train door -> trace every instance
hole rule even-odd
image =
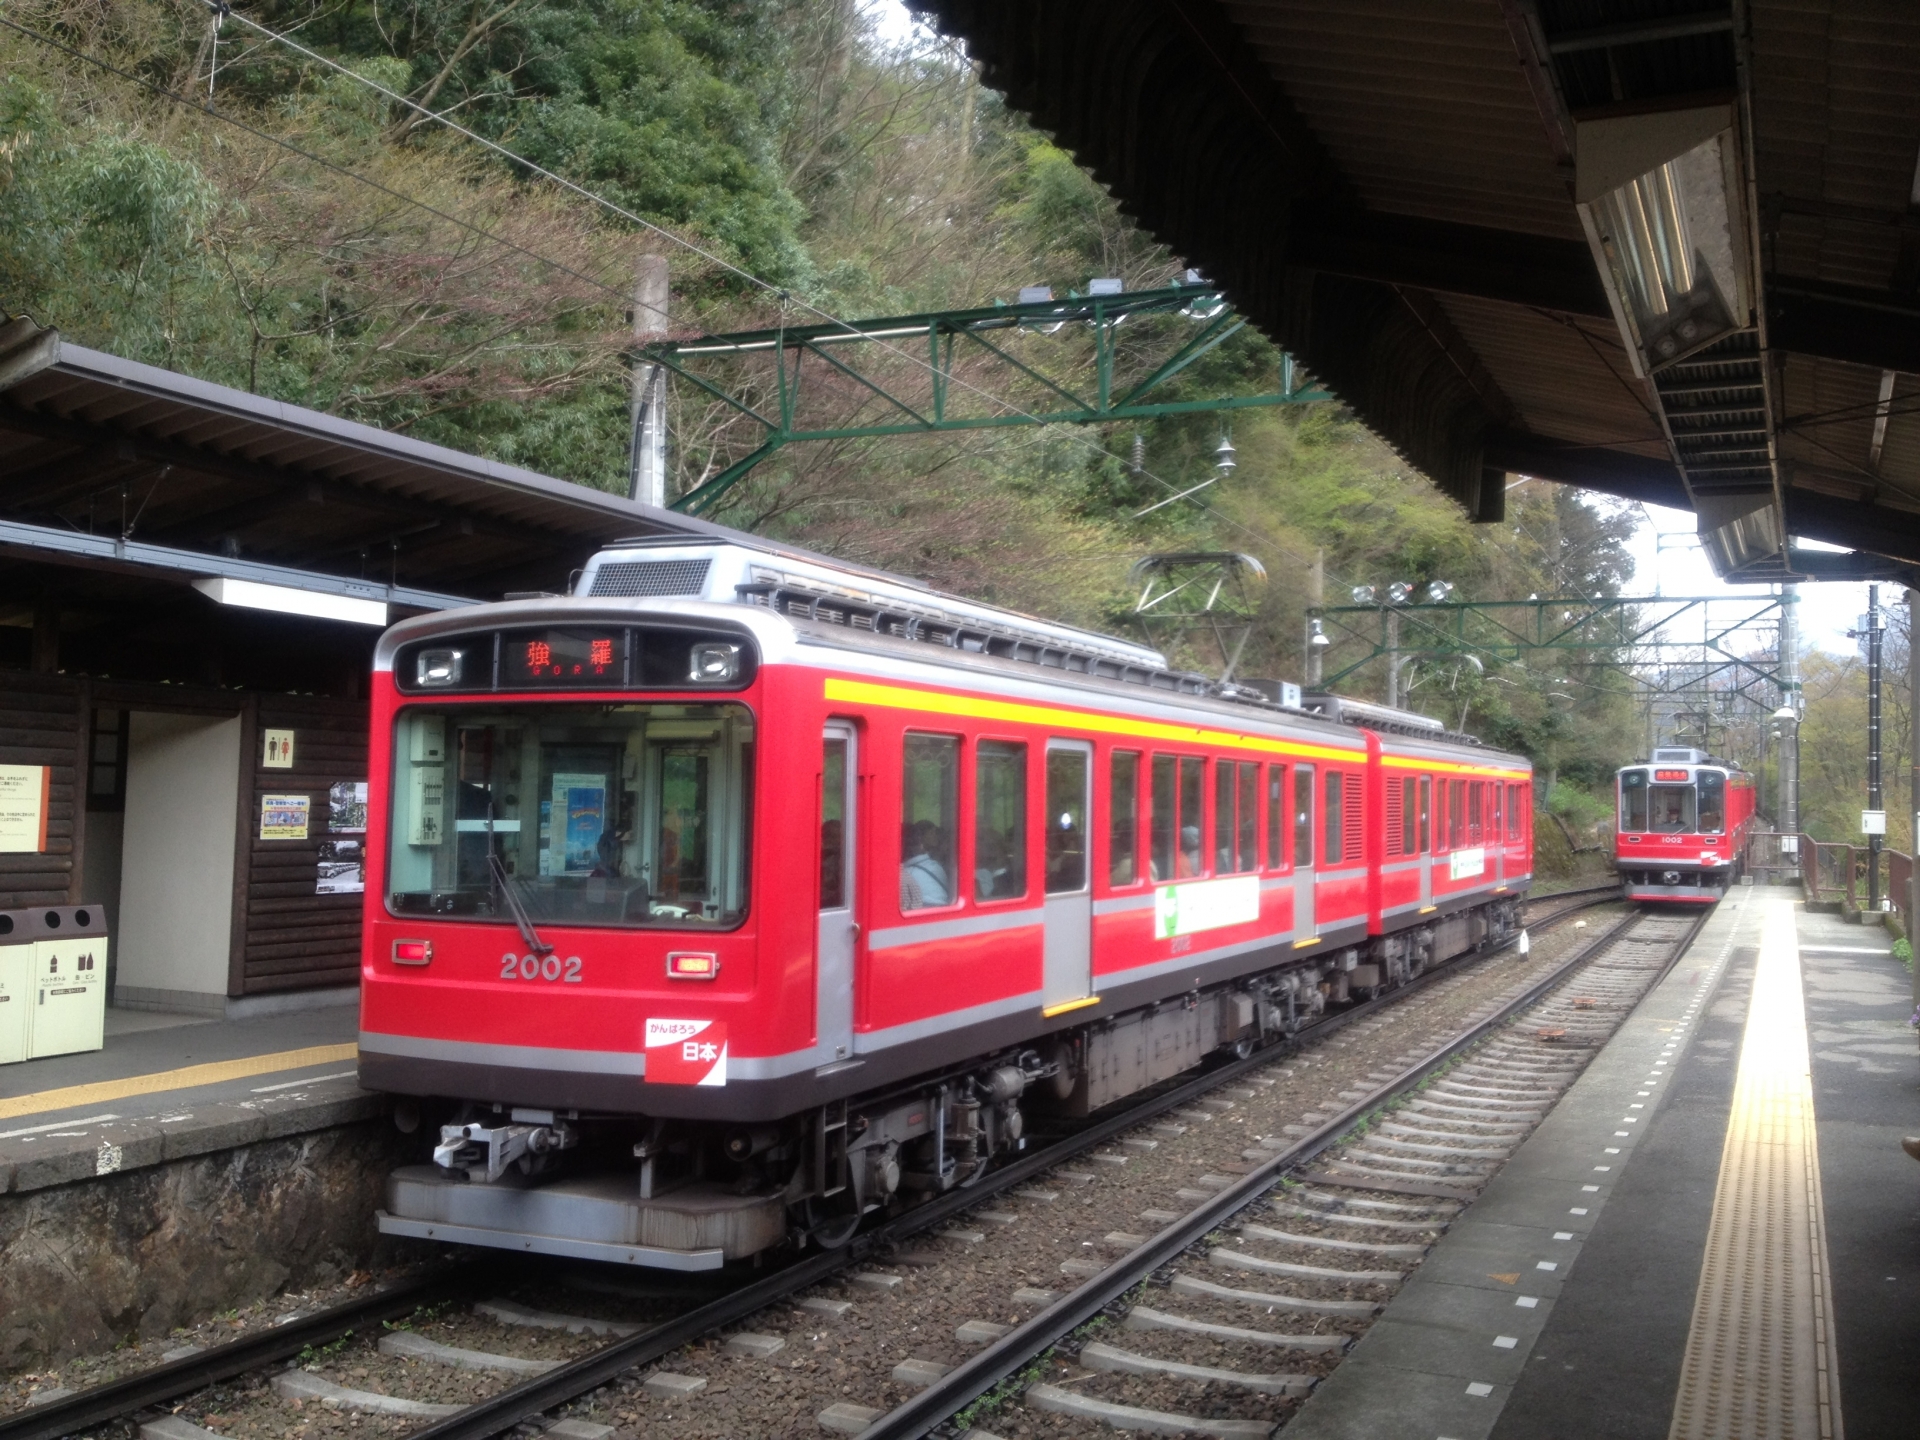
[[[1432,847],[1431,831],[1432,791],[1432,777],[1420,776],[1418,786],[1418,798],[1417,853],[1419,857],[1418,872],[1420,876],[1420,901],[1424,910],[1433,908],[1433,867],[1429,857]]]
[[[1294,768],[1294,831],[1293,842],[1295,895],[1294,900],[1295,931],[1303,938],[1318,934],[1315,894],[1316,859],[1315,851],[1314,802],[1315,766],[1299,765]]]
[[[1091,961],[1092,901],[1090,884],[1088,835],[1092,747],[1086,742],[1050,740],[1046,752],[1045,891],[1043,1010],[1069,1006],[1093,994]]]
[[[848,1058],[852,1050],[855,962],[858,932],[854,908],[856,885],[857,754],[855,730],[845,722],[829,722],[824,729],[819,804],[819,879],[817,951],[816,1046],[831,1062]]]

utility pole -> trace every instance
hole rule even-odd
[[[1797,671],[1796,586],[1788,584],[1782,586],[1778,662],[1783,708],[1793,710],[1793,722],[1783,725],[1778,778],[1778,825],[1784,834],[1796,837],[1799,831],[1798,796],[1798,725],[1800,710]]]
[[[1400,615],[1396,608],[1390,607],[1385,610],[1385,636],[1387,667],[1387,679],[1385,703],[1388,708],[1397,708],[1401,707],[1400,684],[1401,658],[1399,653],[1400,637]]]
[[[1323,657],[1326,641],[1321,631],[1321,622],[1316,618],[1310,618],[1307,623],[1307,632],[1304,638],[1306,688],[1310,691],[1318,691],[1322,683]],[[1308,606],[1310,613],[1318,610],[1324,603],[1324,548],[1316,548],[1314,559],[1308,572]],[[1920,809],[1920,800],[1915,803]]]
[[[1879,864],[1884,835],[1884,807],[1881,772],[1882,676],[1882,640],[1884,631],[1877,583],[1869,586],[1869,603],[1867,617],[1868,711],[1868,811],[1876,813],[1880,833],[1868,833],[1868,909],[1874,913],[1880,909]]]
[[[667,504],[665,462],[665,373],[661,366],[637,363],[633,367],[630,430],[629,498],[657,507]],[[632,315],[632,336],[636,347],[649,341],[666,337],[668,325],[669,289],[668,265],[665,256],[648,254],[637,259]]]
[[[1908,628],[1909,716],[1911,763],[1910,777],[1912,792],[1910,800],[1914,822],[1912,850],[1920,857],[1920,652],[1920,598],[1920,591],[1909,589],[1907,593],[1909,624]],[[1905,939],[1912,945],[1915,917],[1920,916],[1920,859],[1912,867]],[[1920,963],[1914,967],[1912,995],[1916,1009],[1920,1009]]]

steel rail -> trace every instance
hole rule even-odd
[[[1470,1026],[1452,1040],[1269,1161],[1264,1162],[1237,1183],[1165,1227],[1133,1251],[864,1429],[863,1440],[917,1440],[1023,1369],[1026,1365],[1207,1235],[1235,1213],[1263,1197],[1285,1173],[1341,1141],[1353,1125],[1385,1101],[1409,1089],[1560,985],[1581,967],[1602,954],[1645,916],[1627,915],[1483,1021]],[[1691,944],[1712,912],[1707,910],[1676,943],[1662,977]]]
[[[373,1293],[201,1352],[0,1418],[0,1440],[52,1440],[165,1402],[301,1352],[309,1346],[327,1344],[364,1325],[413,1312],[427,1303],[459,1295],[477,1279],[464,1265],[454,1272],[415,1277]]]
[[[1276,1062],[1306,1039],[1322,1039],[1455,973],[1461,965],[1496,954],[1502,947],[1457,957],[1394,990],[1314,1023],[1284,1040],[1146,1098],[996,1170],[974,1183],[948,1192],[902,1216],[856,1235],[845,1247],[806,1258],[660,1326],[613,1343],[546,1374],[527,1381],[412,1434],[408,1440],[486,1440],[587,1393],[632,1369],[655,1361],[721,1327],[738,1322],[796,1292],[861,1263],[884,1248],[954,1218],[990,1197],[1028,1182],[1051,1168],[1169,1111],[1185,1106],[1240,1076]]]
[[[619,1340],[414,1433],[409,1440],[486,1440],[643,1365],[869,1258],[882,1249],[924,1231],[1170,1110],[1181,1108],[1241,1076],[1274,1063],[1309,1042],[1316,1042],[1510,947],[1509,943],[1458,956],[1386,993],[1321,1019],[1247,1057],[1215,1065],[1202,1074],[1145,1097],[927,1204],[854,1237],[846,1246],[807,1257],[664,1323]],[[478,1285],[480,1272],[498,1285],[499,1271],[467,1263],[452,1274],[423,1277],[239,1340],[0,1419],[0,1440],[50,1440],[184,1396],[211,1384],[333,1341],[363,1325],[392,1317]]]

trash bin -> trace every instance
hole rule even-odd
[[[35,948],[27,911],[0,911],[0,1064],[22,1061],[27,1058],[34,991],[34,962]]]
[[[96,905],[50,907],[26,912],[33,940],[32,966],[34,1001],[28,1032],[28,1059],[102,1049],[109,936],[103,907]]]

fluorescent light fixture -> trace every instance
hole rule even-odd
[[[388,625],[388,607],[385,602],[224,577],[194,579],[193,587],[219,604],[382,627]]]
[[[1723,104],[1675,110],[1599,117],[1576,122],[1576,201],[1585,231],[1636,374],[1643,377],[1750,325],[1753,302],[1741,198],[1744,194],[1731,106]]]

